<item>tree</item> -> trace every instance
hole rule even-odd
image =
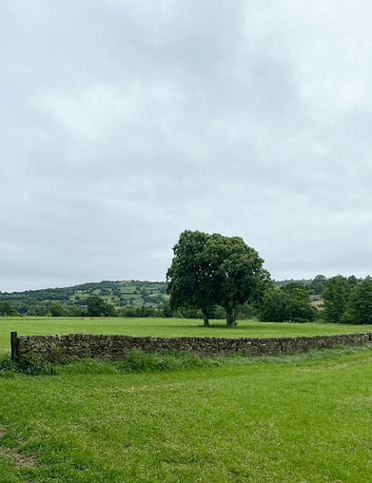
[[[168,291],[170,295],[170,305],[172,309],[187,307],[194,307],[202,310],[205,325],[209,324],[209,315],[215,304],[222,305],[226,311],[227,326],[235,325],[235,310],[238,305],[247,302],[253,302],[262,297],[264,292],[271,283],[269,273],[263,269],[263,261],[254,249],[247,246],[240,237],[225,237],[219,234],[208,234],[197,231],[193,232],[186,229],[180,236],[179,242],[174,246],[174,256],[171,266],[167,271]]]
[[[310,286],[305,284],[303,281],[292,281],[282,286],[282,290],[286,293],[290,295],[296,290],[299,289],[306,291],[308,291],[309,288],[310,290]]]
[[[13,316],[17,314],[16,310],[13,307],[9,302],[3,301],[4,302],[0,302],[0,316]]]
[[[87,314],[86,307],[82,305],[77,305],[73,304],[75,305],[68,305],[65,310],[65,315],[69,317],[83,317],[87,316]]]
[[[216,281],[217,298],[216,302],[224,307],[226,311],[227,326],[232,326],[235,322],[236,309],[238,305],[248,302],[252,303],[262,298],[265,292],[271,285],[270,275],[263,267],[263,259],[260,258],[256,250],[246,245],[241,237],[224,237],[218,234],[214,234],[209,237],[205,251],[206,260],[212,260],[212,265],[218,265],[213,274]]]
[[[209,235],[197,231],[193,232],[187,230],[181,233],[178,243],[173,248],[174,256],[171,266],[167,271],[166,278],[168,283],[167,292],[170,296],[169,306],[172,311],[177,309],[190,308],[201,309],[203,314],[204,325],[209,325],[209,310],[215,305],[216,291],[215,283],[212,276],[212,268],[203,255]]]
[[[361,279],[357,279],[354,275],[350,276],[349,276],[347,280],[349,287],[349,291],[353,290],[356,286],[360,283]]]
[[[318,314],[318,310],[312,305],[308,292],[306,290],[299,288],[295,288],[292,290],[286,292],[280,288],[275,288],[266,294],[260,309],[259,314],[260,320],[265,321],[281,322],[285,321],[302,322],[312,322]]]
[[[289,298],[287,310],[288,310],[289,320],[296,322],[310,322],[314,321],[318,314],[318,310],[312,305],[309,295],[307,291],[299,288],[296,288],[292,293]]]
[[[103,316],[107,317],[115,315],[115,308],[111,304],[107,304],[101,297],[97,296],[90,296],[87,300],[87,308],[88,306],[87,315],[90,317],[98,317]]]
[[[311,284],[312,292],[315,295],[321,295],[324,291],[326,287],[327,278],[323,275],[318,275],[312,280]]]
[[[351,323],[356,324],[372,324],[372,281],[368,276],[354,288],[350,295],[348,307],[348,316]]]
[[[323,295],[324,301],[324,312],[326,321],[330,323],[342,323],[342,320],[345,313],[348,301],[349,285],[347,279],[340,275],[327,279],[326,288]]]
[[[259,317],[261,321],[281,322],[289,320],[288,309],[288,295],[280,288],[274,288],[274,289],[266,293],[260,308],[259,313]]]
[[[64,315],[64,310],[63,306],[59,303],[57,302],[53,302],[50,307],[49,310],[52,316],[55,317],[60,317]]]

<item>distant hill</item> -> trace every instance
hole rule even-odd
[[[95,295],[101,297],[108,303],[112,304],[117,309],[116,314],[127,314],[140,309],[141,313],[149,313],[154,309],[167,310],[167,303],[170,297],[166,294],[167,282],[156,282],[132,280],[125,281],[111,281],[91,282],[63,288],[52,288],[9,293],[0,291],[0,304],[7,301],[8,305],[2,307],[3,314],[0,306],[0,315],[7,315],[7,310],[20,315],[42,316],[54,313],[70,316],[85,316],[87,312],[87,297]],[[311,296],[320,295],[325,288],[326,278],[320,274],[313,280],[292,280],[275,281],[275,285],[286,290],[286,286],[290,285],[305,289]]]
[[[31,306],[40,305],[49,306],[55,302],[70,306],[85,305],[87,298],[92,295],[97,295],[105,299],[105,301],[110,303],[117,307],[127,306],[142,307],[159,307],[164,305],[168,300],[166,289],[167,284],[164,282],[154,282],[129,280],[131,281],[112,281],[92,282],[64,288],[52,288],[37,290],[30,290],[22,292],[0,292],[0,302],[5,301],[10,302],[21,313],[28,313]]]
[[[44,302],[68,302],[75,303],[80,299],[84,299],[91,295],[98,295],[117,306],[130,304],[139,307],[143,305],[148,306],[153,306],[166,303],[168,300],[166,293],[167,282],[156,282],[132,280],[125,281],[112,281],[90,282],[73,286],[61,288],[52,288],[19,292],[0,292],[0,301],[4,301],[17,302],[21,301]],[[301,285],[309,291],[316,294],[320,292],[313,288],[314,280],[292,280],[275,281],[275,285],[279,287],[284,287],[291,283],[296,283]]]

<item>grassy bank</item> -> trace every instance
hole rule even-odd
[[[4,483],[81,482],[87,483],[156,482],[299,482],[304,483],[335,482],[366,483],[370,481],[372,461],[372,388],[370,384],[372,353],[368,348],[348,348],[308,354],[270,362],[240,364],[211,368],[185,369],[180,371],[131,374],[110,372],[92,368],[85,374],[66,369],[56,376],[29,377],[22,375],[0,378],[0,474]]]
[[[172,337],[184,336],[201,337],[289,337],[339,334],[361,332],[367,332],[372,330],[370,326],[323,324],[310,323],[306,324],[260,322],[253,320],[239,321],[236,329],[226,328],[224,321],[211,321],[211,327],[203,327],[201,320],[184,319],[144,318],[65,318],[37,317],[11,318],[1,317],[0,322],[0,354],[10,350],[10,331],[17,331],[19,335],[56,334],[84,333],[89,334],[123,334],[137,336]]]

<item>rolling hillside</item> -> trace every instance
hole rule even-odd
[[[17,309],[19,313],[29,313],[31,307],[48,307],[53,303],[58,303],[66,306],[79,308],[78,307],[86,304],[86,299],[90,296],[97,295],[117,307],[131,306],[136,307],[151,307],[155,308],[163,306],[167,302],[168,298],[166,291],[166,282],[136,281],[132,280],[130,281],[110,281],[94,282],[63,288],[52,288],[12,293],[0,292],[0,302],[8,302]]]

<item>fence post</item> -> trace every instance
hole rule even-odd
[[[18,359],[18,341],[17,332],[11,332],[10,336],[11,340],[11,359],[14,361]]]

